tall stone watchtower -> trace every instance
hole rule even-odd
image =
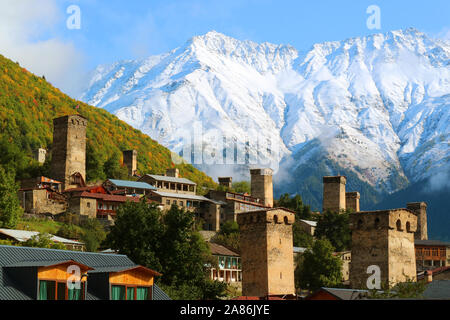
[[[427,227],[427,206],[425,202],[416,202],[412,203],[407,203],[407,209],[415,213],[418,219],[417,224],[417,230],[415,234],[415,239],[420,240],[428,240]]]
[[[230,189],[232,188],[232,177],[218,177],[219,185],[223,186]]]
[[[262,297],[270,295],[288,295],[295,294],[294,277],[293,252],[293,243],[292,226],[295,220],[295,213],[281,208],[271,208],[262,210],[241,213],[237,215],[237,221],[240,227],[240,240],[242,271],[242,292],[244,296],[255,296]]]
[[[75,187],[80,186],[80,179],[84,183],[86,176],[86,137],[87,119],[80,115],[67,115],[53,120],[54,129],[53,134],[51,169],[52,178],[62,182],[62,190]]]
[[[350,272],[350,287],[357,289],[367,289],[367,280],[373,274],[368,271],[368,266],[374,266],[379,267],[380,271],[380,285],[387,284],[391,286],[399,282],[403,282],[409,279],[416,280],[416,267],[414,241],[414,235],[417,225],[417,218],[414,213],[406,209],[393,209],[387,210],[352,213],[350,216],[350,225],[352,232],[352,240]]]
[[[360,198],[360,193],[358,192],[347,192],[345,193],[346,197],[346,209],[350,209],[354,212],[359,212],[360,210],[360,206],[359,202]]]
[[[133,176],[136,174],[137,170],[137,150],[125,150],[127,151],[123,151],[123,162],[126,166],[128,170],[128,174],[129,176]]]
[[[273,207],[273,186],[272,177],[273,171],[269,168],[262,169],[250,169],[251,181],[251,196],[261,199],[264,205],[269,207]]]
[[[327,210],[338,213],[342,210],[346,210],[346,193],[345,189],[346,181],[346,176],[323,176],[323,204],[322,211],[324,212]]]

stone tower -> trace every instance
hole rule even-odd
[[[62,190],[77,187],[84,184],[86,176],[86,137],[87,119],[80,115],[67,115],[53,120],[53,127],[54,125],[52,152],[51,169],[52,178],[62,182]]]
[[[415,239],[420,240],[428,240],[427,227],[427,206],[425,202],[416,202],[414,203],[408,203],[407,205],[407,209],[415,213],[418,219],[417,222],[417,230],[415,234]]]
[[[359,202],[360,196],[359,192],[346,192],[346,209],[352,209],[353,212],[358,212],[360,211],[360,207]]]
[[[231,189],[232,187],[232,177],[218,177],[219,185],[224,186],[227,188]]]
[[[133,176],[136,174],[137,170],[137,150],[125,150],[127,151],[123,151],[123,162],[126,166],[128,170],[128,174],[129,176]]]
[[[166,169],[166,176],[172,177],[179,178],[179,169],[177,168],[168,168],[170,169]]]
[[[44,164],[46,159],[46,153],[47,153],[46,149],[42,148],[38,148],[38,149],[34,151],[34,159],[40,163],[40,164]]]
[[[352,213],[350,216],[350,225],[352,232],[352,240],[350,272],[350,284],[351,288],[360,289],[367,289],[367,282],[372,273],[367,270],[369,266],[376,266],[380,268],[380,275],[381,285],[388,284],[391,286],[399,282],[403,282],[409,279],[416,280],[416,267],[414,241],[414,235],[417,225],[417,218],[414,213],[406,209],[394,209],[388,210]]]
[[[346,181],[346,176],[324,176],[323,179],[323,207],[322,212],[329,210],[333,212],[339,212],[346,209],[346,193],[345,189]]]
[[[240,241],[242,268],[242,292],[244,296],[255,296],[262,297],[270,295],[289,295],[295,293],[294,278],[293,253],[293,243],[292,226],[295,220],[295,213],[281,208],[271,208],[262,210],[241,213],[237,215],[237,221],[240,227]]]
[[[272,177],[273,171],[268,168],[263,169],[250,169],[251,181],[251,194],[252,196],[260,199],[264,205],[269,207],[273,207],[273,186]]]

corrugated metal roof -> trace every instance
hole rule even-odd
[[[6,229],[0,228],[0,233],[1,233],[8,236],[13,238],[17,241],[22,242],[26,241],[32,237],[35,236],[39,235],[39,232],[34,231],[20,230],[10,229]],[[51,236],[50,240],[57,242],[70,244],[83,245],[84,243],[77,241],[71,240],[56,236],[52,235],[49,236]]]
[[[208,242],[209,247],[211,252],[211,254],[216,255],[235,256],[239,257],[239,254],[221,245],[214,243]]]
[[[152,193],[156,194],[163,197],[171,197],[183,199],[187,199],[203,201],[211,201],[212,203],[211,199],[209,199],[203,196],[197,195],[188,194],[180,193],[174,193],[158,191],[152,191]]]
[[[293,252],[296,253],[304,253],[307,249],[308,248],[298,247],[293,247]]]
[[[427,284],[426,288],[423,294],[424,299],[450,299],[450,280],[433,280],[431,283]]]
[[[17,288],[21,287],[8,277],[4,270],[5,267],[17,265],[28,266],[43,264],[56,264],[62,261],[72,260],[93,268],[119,267],[124,268],[130,268],[138,266],[125,255],[96,253],[40,248],[21,247],[0,245],[0,300],[28,300],[33,299]],[[95,299],[97,298],[89,294],[86,299]]]
[[[157,188],[149,184],[144,182],[133,181],[125,180],[109,179],[107,180],[119,187],[127,187],[131,188],[144,189],[157,190]]]
[[[154,179],[158,181],[173,182],[182,183],[187,184],[196,185],[196,183],[188,179],[184,178],[179,178],[167,176],[157,175],[150,174],[146,174],[146,176],[152,177]]]
[[[446,242],[438,240],[414,240],[415,245],[423,245],[440,246],[450,246],[450,242]]]
[[[152,300],[172,300],[164,291],[155,284],[153,286],[153,291]]]
[[[311,226],[315,227],[317,226],[317,222],[315,221],[305,220],[301,219],[299,220]]]

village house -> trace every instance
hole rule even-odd
[[[196,183],[188,179],[180,177],[178,169],[174,168],[175,169],[167,169],[165,175],[146,174],[139,178],[138,182],[145,182],[149,184],[157,189],[157,191],[173,193],[188,194],[196,194],[197,188]]]
[[[157,188],[144,182],[131,181],[127,180],[107,179],[103,184],[106,190],[112,193],[115,193],[115,191],[122,191],[121,194],[127,195],[140,196],[144,196],[150,192],[157,190]]]
[[[55,215],[63,212],[67,209],[66,198],[60,193],[61,189],[61,182],[45,177],[41,176],[39,177],[20,181],[21,187],[18,192],[18,197],[21,205],[25,212],[37,214],[48,214]]]
[[[419,272],[421,271],[433,269],[437,267],[441,267],[450,266],[450,243],[436,240],[419,240],[415,239],[415,248],[417,271]]]
[[[0,300],[167,300],[171,299],[154,283],[155,277],[160,276],[158,272],[136,264],[125,255],[83,252],[63,250],[9,246],[0,245]],[[75,278],[81,285],[72,287],[67,286],[68,280]],[[73,270],[79,270],[78,279]]]
[[[39,232],[35,231],[21,230],[10,229],[6,229],[0,228],[0,240],[10,240],[13,244],[17,245],[39,235]],[[66,239],[61,237],[49,234],[50,240],[57,243],[61,243],[65,245],[65,247],[69,250],[81,251],[85,251],[85,243],[75,240]]]
[[[240,258],[239,254],[221,245],[215,243],[209,242],[209,246],[212,256],[217,259],[218,269],[214,268],[211,268],[210,273],[210,279],[228,283],[228,284],[233,283],[242,282],[242,275]]]

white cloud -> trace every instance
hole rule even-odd
[[[45,75],[46,79],[61,90],[74,96],[78,93],[78,86],[82,77],[83,56],[72,43],[61,40],[57,38],[42,39],[47,35],[57,26],[65,26],[64,21],[65,17],[64,12],[57,7],[55,0],[1,0],[0,5],[0,54],[14,61],[18,61],[25,68],[39,76]]]

